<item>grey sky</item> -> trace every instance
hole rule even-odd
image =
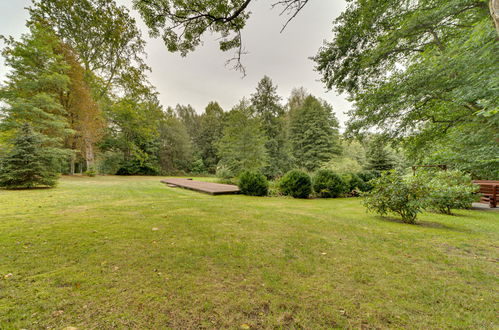
[[[179,104],[190,104],[200,113],[211,100],[219,102],[224,109],[228,110],[242,98],[253,93],[258,82],[265,74],[271,77],[274,83],[279,86],[278,92],[286,101],[292,88],[303,86],[313,94],[326,100],[332,104],[340,122],[344,123],[347,117],[344,113],[351,107],[343,96],[336,95],[334,91],[326,92],[318,74],[313,69],[314,63],[307,58],[316,54],[324,39],[330,39],[333,19],[343,11],[346,5],[345,0],[312,0],[290,24],[283,33],[279,33],[286,17],[279,17],[278,9],[270,10],[271,0],[256,0],[249,6],[252,14],[243,33],[244,47],[250,53],[243,57],[247,75],[244,79],[239,72],[232,71],[225,67],[225,62],[233,54],[220,52],[214,36],[207,36],[205,43],[194,52],[183,58],[178,54],[168,53],[161,39],[151,39],[137,12],[131,9],[131,0],[118,0],[117,2],[130,8],[140,27],[147,42],[147,62],[151,67],[150,79],[160,94],[160,100],[164,107]],[[0,34],[11,35],[17,38],[26,31],[25,22],[28,16],[24,7],[30,6],[31,0],[0,0]],[[3,81],[7,71],[1,58],[0,61],[0,80]]]

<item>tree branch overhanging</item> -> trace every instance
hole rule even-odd
[[[134,6],[140,13],[153,35],[157,37],[161,34],[169,50],[173,52],[179,52],[184,56],[195,49],[202,41],[202,36],[208,32],[221,35],[220,49],[224,51],[236,49],[235,56],[227,61],[228,63],[237,62],[232,68],[244,73],[244,67],[241,62],[242,57],[245,53],[241,44],[241,32],[250,14],[248,10],[250,4],[253,0],[187,1],[165,0],[134,0]],[[310,0],[273,0],[271,8],[280,7],[280,15],[289,15],[281,30],[282,33],[287,26],[299,13]]]

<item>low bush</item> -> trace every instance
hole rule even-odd
[[[95,177],[97,173],[95,170],[96,169],[88,169],[88,170],[84,172],[84,175],[91,177]]]
[[[325,198],[329,198],[338,197],[350,191],[348,183],[339,175],[330,170],[323,169],[325,170],[319,170],[314,177],[313,184],[313,188],[316,193],[318,197]]]
[[[269,184],[266,178],[263,174],[257,172],[249,171],[244,171],[239,175],[238,185],[240,189],[242,194],[253,196],[266,196],[268,192]]]
[[[350,193],[351,192],[357,191],[362,191],[360,188],[364,186],[364,182],[357,174],[353,173],[345,173],[340,175],[341,177],[344,181],[346,185],[346,192]]]
[[[380,177],[381,173],[378,171],[374,170],[366,171],[358,172],[357,175],[362,181],[359,186],[358,188],[363,192],[367,192],[371,190],[372,190],[373,187],[370,181],[376,178]]]
[[[221,183],[230,184],[234,184],[235,182],[234,178],[235,176],[233,172],[227,167],[223,165],[217,167],[216,172],[216,177],[220,180],[217,180]]]
[[[286,173],[282,178],[279,185],[281,192],[285,195],[291,196],[295,198],[308,198],[312,191],[312,185],[310,176],[306,173],[302,171],[298,170],[293,170]]]
[[[444,214],[452,214],[451,209],[463,209],[470,208],[472,203],[476,200],[477,196],[476,194],[479,189],[479,186],[472,183],[471,178],[467,175],[457,170],[451,171],[442,171],[418,174],[417,179],[428,187],[428,192],[425,197],[426,207]]]
[[[269,185],[268,196],[275,197],[282,197],[283,195],[280,188],[280,178],[276,178],[276,179],[269,181]]]
[[[364,188],[365,183],[357,174],[353,173],[351,175],[351,180],[350,178],[349,185],[350,191],[357,190],[363,191],[362,190],[363,186]]]
[[[370,212],[374,212],[384,216],[388,214],[399,214],[404,222],[413,224],[416,220],[417,214],[423,211],[426,205],[424,199],[428,189],[421,181],[410,177],[404,177],[400,174],[394,171],[384,172],[380,177],[370,181],[373,186],[371,191],[363,194],[364,198],[364,204]]]
[[[203,174],[207,172],[206,166],[205,166],[203,161],[201,158],[194,161],[191,166],[191,173],[199,175],[199,174]]]
[[[159,171],[154,165],[136,160],[132,160],[126,162],[120,167],[116,173],[116,175],[147,175],[154,176],[159,174]]]

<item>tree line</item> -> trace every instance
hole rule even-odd
[[[346,94],[353,102],[346,133],[348,137],[362,138],[376,132],[384,136],[384,144],[394,144],[407,151],[409,159],[416,164],[447,164],[470,173],[475,178],[499,179],[499,96],[499,63],[496,58],[499,51],[498,0],[366,0],[349,2],[347,8],[334,21],[332,27],[333,36],[319,50],[313,59],[326,87]],[[242,32],[252,13],[249,8],[250,0],[211,0],[200,2],[181,2],[173,0],[134,0],[135,6],[153,35],[162,37],[169,50],[184,55],[195,50],[200,44],[201,38],[207,34],[220,36],[220,51],[235,51],[236,69],[244,70],[242,54]],[[288,16],[284,28],[311,0],[271,1],[272,6]]]
[[[258,170],[270,178],[278,177],[294,167],[311,172],[323,167],[339,171],[370,169],[383,170],[415,163],[444,163],[467,171],[477,178],[497,178],[498,131],[497,95],[497,34],[481,1],[437,2],[433,5],[424,1],[399,6],[399,2],[388,1],[381,7],[376,1],[354,2],[334,22],[335,38],[324,45],[314,59],[327,87],[348,93],[354,103],[345,134],[341,134],[331,105],[300,88],[294,89],[287,100],[280,99],[276,86],[269,77],[263,77],[253,93],[225,112],[216,101],[210,102],[201,114],[188,104],[164,108],[158,100],[157,92],[147,79],[149,68],[143,60],[145,43],[135,22],[126,8],[108,0],[35,0],[29,9],[28,32],[18,40],[2,36],[6,45],[2,53],[10,70],[0,90],[0,157],[12,156],[16,141],[37,141],[54,170],[62,173],[145,174],[218,173],[225,177],[235,176],[243,170]],[[170,50],[191,51],[199,44],[193,39],[180,46],[181,38],[168,40]],[[137,0],[136,5],[151,30],[155,26],[144,3]],[[189,4],[177,4],[178,8],[188,9]],[[204,24],[196,19],[188,24]],[[236,45],[228,41],[227,48]]]

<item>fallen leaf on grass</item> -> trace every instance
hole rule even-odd
[[[65,312],[62,310],[56,310],[58,311],[54,311],[52,314],[53,317],[56,317],[61,315]]]
[[[157,231],[160,229],[156,227],[154,227],[153,226],[152,231]]]
[[[4,279],[8,279],[14,276],[13,275],[12,273],[9,273],[5,275],[4,278]]]
[[[251,328],[249,324],[241,324],[240,328],[243,329],[250,329]]]

